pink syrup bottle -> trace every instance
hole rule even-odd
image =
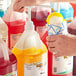
[[[8,75],[13,76],[17,76],[17,66],[16,68],[17,64],[15,63],[17,63],[16,58],[10,51],[9,52],[5,42],[2,40],[2,36],[0,34],[0,76],[10,76]]]

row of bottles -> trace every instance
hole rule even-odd
[[[25,13],[21,13],[14,11],[13,12],[13,8],[14,0],[13,1],[5,14],[2,19],[4,20],[4,21],[7,25],[7,27],[5,28],[4,29],[6,33],[8,29],[8,31],[8,45],[11,50],[16,43],[21,35],[24,31],[25,27],[26,17],[27,17],[25,11],[23,12]],[[47,31],[46,26],[46,19],[49,14],[50,13],[51,13],[50,7],[49,9],[45,8],[33,8],[32,11],[31,16],[32,14],[32,18],[31,18],[34,23],[35,27],[35,29],[40,35],[41,38],[45,33]],[[68,13],[70,8],[72,9],[71,13],[72,13],[70,17],[72,20],[73,18],[73,10],[71,6],[67,3],[65,4],[70,6],[66,6],[68,7],[67,10],[67,11],[68,12],[64,11],[64,13],[67,13],[66,15],[66,18],[65,18],[63,14],[62,14],[64,18],[64,19],[69,19],[69,16],[67,15]],[[51,6],[53,9],[57,6],[53,7],[51,3]],[[64,9],[65,11],[66,10],[65,7]],[[8,28],[7,30],[6,28],[8,27]],[[4,25],[6,26],[5,23]],[[55,3],[54,5],[56,5]],[[62,5],[61,7],[63,7]]]
[[[47,68],[47,49],[43,42],[41,40],[47,32],[46,23],[47,25],[46,20],[47,18],[50,13],[50,11],[46,9],[42,10],[44,9],[38,8],[34,8],[35,10],[31,12],[29,9],[28,14],[29,12],[28,20],[25,26],[26,19],[25,21],[26,17],[25,10],[24,13],[20,13],[15,11],[13,11],[13,3],[11,3],[11,4],[4,16],[0,21],[1,21],[2,25],[4,24],[1,29],[3,29],[0,33],[1,33],[3,37],[2,39],[7,42],[8,40],[8,46],[11,51],[12,49],[12,53],[8,52],[8,54],[10,61],[9,59],[7,63],[5,60],[2,59],[5,57],[1,56],[1,64],[3,64],[5,65],[1,65],[0,69],[1,68],[5,67],[4,68],[5,72],[2,72],[2,70],[0,71],[1,75],[13,75],[11,74],[16,75],[17,73],[17,76],[46,76],[48,75]],[[60,67],[56,64],[54,64],[53,68],[56,67],[57,67],[58,71],[56,73],[53,69],[53,74],[66,76],[70,75],[65,71],[68,71],[68,69],[66,66],[64,70],[63,67],[59,68]],[[59,60],[58,64],[61,64],[61,62],[64,61],[65,63],[64,67],[65,66],[69,63],[69,61],[71,61],[71,65],[68,66],[68,68],[69,66],[71,71],[68,72],[73,72],[72,71],[72,57],[66,57],[66,60],[68,60],[68,62],[67,64],[63,58],[64,57],[60,58],[63,61],[60,62]],[[12,70],[8,72],[6,72],[8,67],[9,70],[10,69]],[[63,75],[63,73],[62,72],[66,72],[66,73],[65,74],[67,75]],[[52,70],[48,71],[52,74]],[[53,63],[52,58],[51,60],[51,64]],[[34,25],[35,25],[36,27],[34,30]],[[32,23],[31,20],[32,20],[34,22]],[[55,28],[56,30],[59,28]],[[4,36],[6,35],[8,34],[8,36]],[[50,64],[51,68],[52,68],[52,64],[51,66]],[[32,18],[30,17],[31,15],[32,17]],[[56,61],[55,61],[56,63],[58,62]],[[5,29],[3,28],[6,27]],[[17,64],[17,69],[16,67]],[[61,70],[59,69],[62,69],[62,71]],[[4,19],[4,23],[3,21]],[[34,23],[34,24],[33,26],[33,23]],[[38,36],[40,35],[40,37]],[[58,60],[57,58],[56,60]],[[49,32],[48,33],[49,35]],[[38,34],[39,32],[39,35]]]

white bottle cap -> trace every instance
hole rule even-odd
[[[34,30],[34,25],[32,21],[31,20],[31,7],[28,7],[28,20],[25,26],[25,30]]]
[[[25,30],[34,30],[34,26],[32,21],[27,21],[26,25],[25,26]]]

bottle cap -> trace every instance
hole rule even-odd
[[[62,15],[62,14],[55,12],[51,14],[47,17],[46,23],[47,21],[47,24],[53,23],[54,21],[54,23],[58,22],[59,23],[60,22],[61,24],[64,20],[63,16]],[[57,17],[57,18],[56,19],[56,17]]]
[[[28,7],[28,20],[25,26],[25,30],[34,30],[34,25],[32,21],[31,20],[31,7]]]
[[[32,21],[27,21],[27,22],[25,26],[25,30],[34,30],[34,25]]]

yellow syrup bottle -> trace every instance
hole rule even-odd
[[[47,76],[47,50],[45,46],[44,47],[43,45],[44,49],[37,49],[37,51],[35,47],[34,47],[27,49],[19,50],[21,49],[19,49],[15,47],[12,52],[15,53],[17,60],[17,76]],[[19,52],[21,53],[19,54],[18,55]],[[23,51],[21,52],[19,51]]]
[[[48,68],[47,63],[48,65],[47,58],[47,49],[45,45],[44,45],[40,39],[40,38],[37,32],[35,31],[34,30],[34,26],[32,22],[30,21],[32,20],[28,20],[28,21],[25,26],[25,31],[17,43],[12,51],[12,53],[16,56],[17,60],[17,76],[48,76],[47,69],[48,71]]]

